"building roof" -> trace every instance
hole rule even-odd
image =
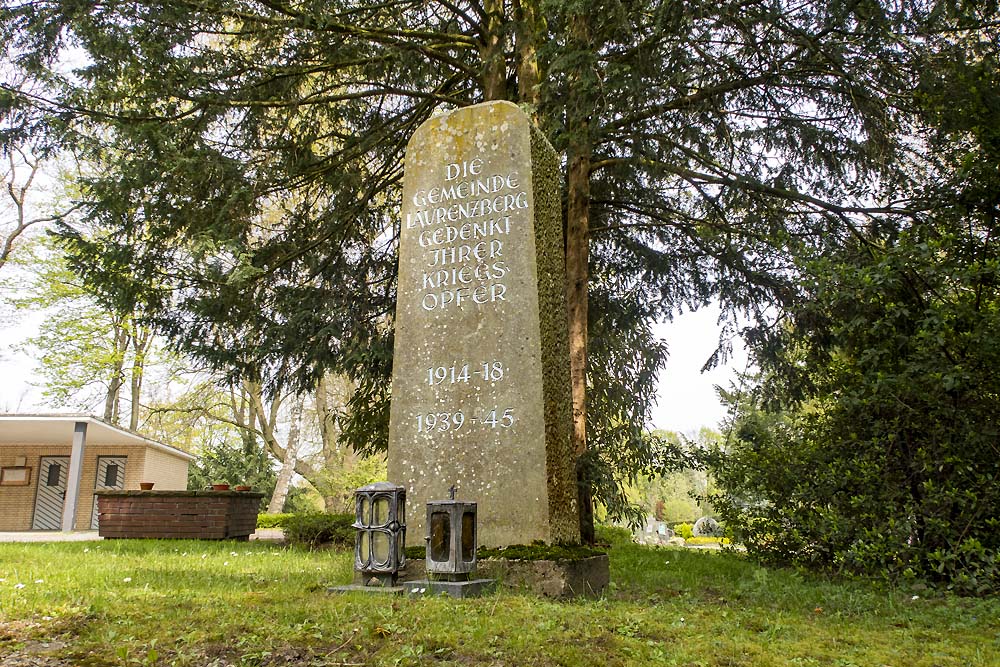
[[[122,428],[91,415],[81,414],[0,414],[0,446],[11,444],[53,444],[60,443],[71,444],[76,423],[83,422],[87,424],[87,443],[94,445],[144,445],[190,461],[196,458],[189,453],[151,439],[138,433]]]

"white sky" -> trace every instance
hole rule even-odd
[[[58,411],[53,408],[46,408],[43,404],[40,390],[31,386],[35,363],[27,354],[13,350],[13,346],[17,345],[37,330],[38,318],[24,318],[24,321],[14,326],[4,326],[4,322],[0,321],[0,413],[41,411],[48,412]]]
[[[726,363],[704,373],[700,370],[718,346],[720,328],[718,324],[719,308],[713,305],[692,313],[687,313],[657,327],[656,334],[668,343],[670,356],[658,379],[657,404],[652,416],[652,427],[694,436],[702,426],[719,429],[719,422],[727,415],[715,391],[716,385],[727,389],[737,374],[746,371],[747,353],[738,340],[734,341],[732,353]]]
[[[705,373],[699,371],[714,350],[718,339],[718,308],[709,307],[695,313],[688,313],[658,327],[656,333],[668,343],[671,355],[667,365],[659,377],[657,406],[653,413],[652,427],[675,431],[692,436],[703,426],[715,428],[726,414],[714,390],[715,385],[728,386],[736,373],[744,370],[747,354],[739,348],[726,365]],[[15,325],[0,323],[0,412],[57,412],[57,407],[46,405],[39,389],[33,386],[35,362],[25,353],[16,351],[12,348],[36,331],[40,316],[24,318]]]

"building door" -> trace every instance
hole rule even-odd
[[[96,530],[99,526],[98,499],[96,492],[107,490],[123,490],[125,483],[125,468],[127,457],[119,457],[103,456],[98,458],[97,471],[95,483],[95,493],[93,501],[91,528]]]
[[[62,516],[67,486],[69,463],[69,457],[44,457],[40,459],[38,483],[32,526],[36,530],[60,530],[62,526]]]

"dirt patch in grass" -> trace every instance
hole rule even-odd
[[[16,642],[22,641],[31,636],[31,632],[40,625],[30,620],[13,620],[11,621],[0,621],[0,644]]]
[[[51,629],[51,624],[32,620],[15,620],[0,623],[0,667],[67,667],[74,664],[56,656],[67,648],[67,642],[55,638],[39,639],[35,637],[50,635],[54,637],[57,633],[45,632]]]
[[[76,667],[77,663],[70,662],[56,657],[40,654],[39,651],[27,650],[16,651],[6,655],[0,656],[0,667]]]
[[[241,649],[227,643],[214,642],[200,645],[195,652],[170,652],[164,656],[164,664],[198,665],[200,667],[235,667],[241,665],[252,664],[259,667],[320,667],[336,665],[366,665],[370,655],[366,652],[358,651],[356,647],[340,645],[320,646],[309,646],[286,644],[250,650]]]

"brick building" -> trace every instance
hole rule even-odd
[[[94,491],[117,489],[130,490],[139,489],[139,482],[154,482],[156,490],[186,490],[188,465],[194,456],[88,415],[32,415],[0,414],[0,531],[53,530],[86,530],[98,527]]]

